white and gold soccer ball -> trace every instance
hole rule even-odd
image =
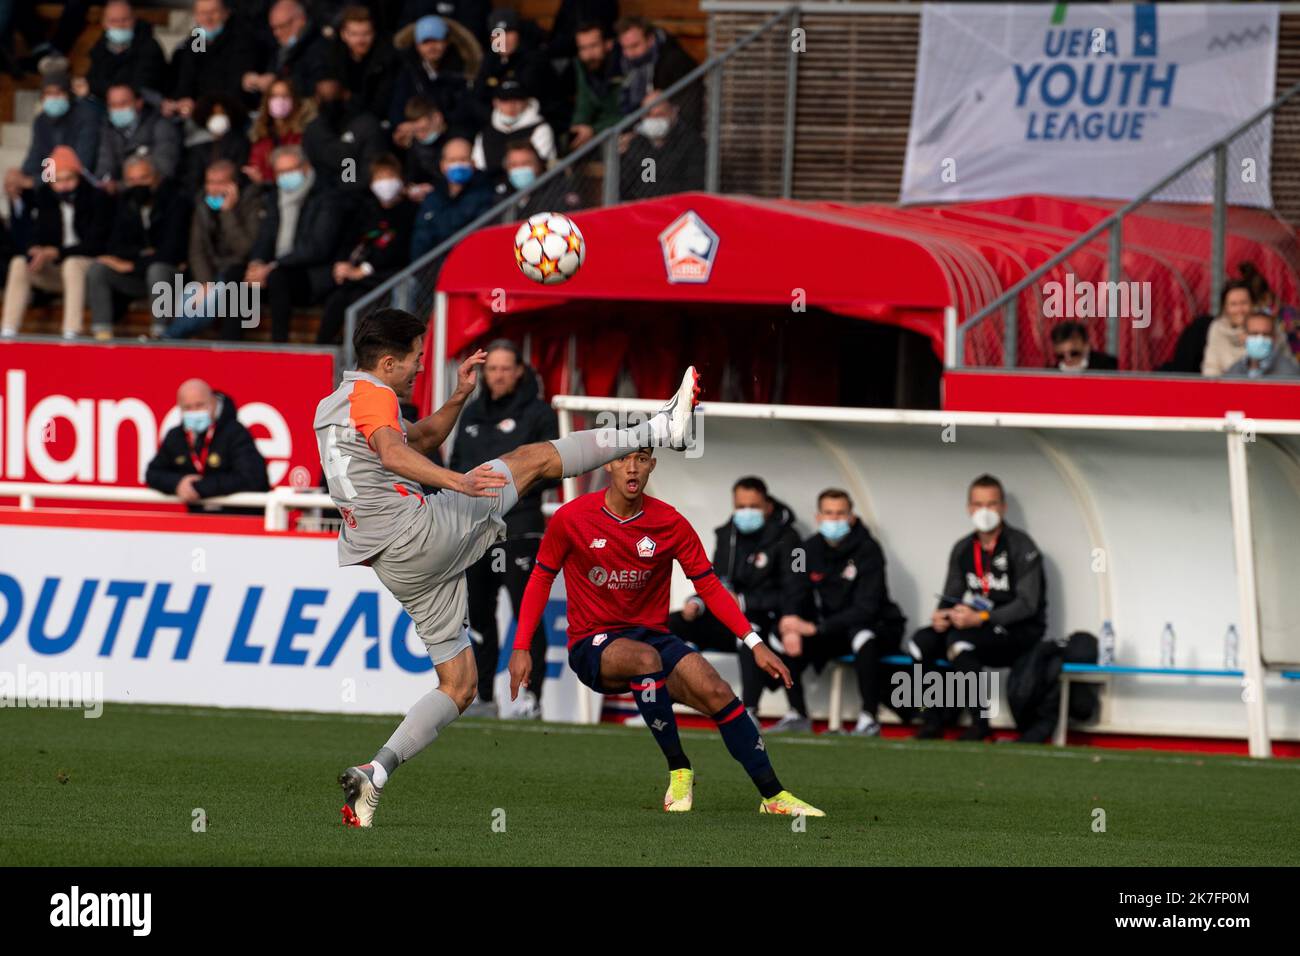
[[[558,284],[566,281],[575,275],[585,260],[585,241],[576,224],[566,216],[558,213],[543,212],[533,215],[518,227],[514,240],[516,261],[523,273],[533,281],[544,284]]]

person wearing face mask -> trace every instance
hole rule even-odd
[[[653,90],[666,90],[698,66],[670,34],[641,17],[629,16],[620,19],[614,26],[620,53],[619,72],[624,77],[619,103],[625,116],[644,103],[646,95]],[[699,130],[703,106],[701,87],[696,84],[678,95],[677,103],[683,125],[694,130]]]
[[[390,154],[383,154],[370,163],[369,195],[362,205],[351,234],[347,258],[333,263],[332,274],[335,286],[325,300],[322,319],[316,338],[317,344],[337,345],[345,323],[347,307],[363,295],[385,281],[410,262],[408,254],[417,205],[406,196],[400,161]]]
[[[514,202],[503,216],[501,221],[510,222],[519,221],[537,213],[551,211],[566,212],[580,207],[580,196],[570,188],[571,182],[565,175],[560,175]],[[514,140],[507,144],[504,165],[504,181],[497,186],[497,195],[521,193],[533,186],[542,175],[544,166],[532,144],[526,140]]]
[[[1226,370],[1225,377],[1264,378],[1300,378],[1300,366],[1284,339],[1279,338],[1277,317],[1267,312],[1254,312],[1244,322],[1245,341],[1243,357]]]
[[[955,670],[974,676],[984,667],[1010,667],[1042,639],[1046,630],[1046,587],[1041,553],[1030,535],[1005,523],[1006,502],[1003,487],[998,479],[988,474],[977,477],[968,488],[967,512],[975,530],[958,541],[951,551],[944,586],[930,626],[914,633],[906,650],[928,671],[936,661],[947,659]],[[944,726],[954,715],[951,707],[927,708],[919,738],[943,737]],[[959,739],[983,740],[992,733],[978,706],[969,708],[972,723]],[[973,679],[964,686],[975,686]]]
[[[1209,325],[1201,367],[1202,376],[1219,377],[1246,356],[1246,337],[1245,324],[1249,316],[1257,310],[1249,282],[1240,280],[1225,285],[1221,314]],[[1277,345],[1285,345],[1280,330],[1277,335]]]
[[[213,390],[207,382],[196,378],[182,382],[177,394],[177,404],[182,421],[166,433],[156,454],[146,469],[145,484],[163,494],[174,495],[187,504],[191,512],[204,513],[201,503],[204,499],[244,492],[264,492],[269,490],[266,463],[247,428],[237,419],[235,402],[227,396]]]
[[[715,529],[714,569],[751,623],[754,632],[766,641],[777,633],[777,623],[782,606],[785,577],[791,566],[791,553],[800,544],[791,509],[770,494],[766,483],[756,475],[738,478],[732,489],[733,511],[730,520]],[[779,685],[755,664],[753,654],[707,608],[699,595],[691,595],[669,619],[669,630],[697,648],[737,653],[742,685],[741,700],[752,720],[757,724],[757,708],[762,691]]]
[[[113,198],[93,185],[83,174],[77,154],[68,146],[57,146],[49,157],[54,182],[42,182],[34,189],[24,194],[21,231],[28,238],[22,254],[11,257],[4,291],[0,335],[9,337],[17,334],[29,304],[32,287],[63,295],[63,337],[75,338],[83,329],[87,270],[96,257],[105,251],[113,216]]]
[[[345,222],[346,200],[315,169],[298,146],[281,147],[271,155],[276,188],[267,190],[264,200],[264,214],[244,280],[262,285],[262,312],[270,311],[272,342],[287,342],[293,309],[316,304],[335,287],[333,269]],[[242,338],[242,324],[239,316],[223,317],[223,338]]]
[[[513,140],[525,140],[531,144],[544,165],[549,165],[556,157],[555,137],[552,128],[542,117],[537,100],[529,95],[517,81],[508,79],[501,82],[492,100],[493,110],[489,126],[480,131],[476,137],[471,159],[476,168],[485,172],[492,180],[503,181],[506,144]]]
[[[84,170],[93,171],[98,159],[102,114],[99,109],[72,94],[67,59],[50,55],[40,61],[42,79],[40,109],[33,123],[29,150],[20,168],[6,184],[11,197],[22,189],[31,189],[40,181],[43,161],[59,146],[71,146]]]
[[[485,176],[476,170],[470,159],[472,148],[468,140],[460,136],[451,136],[444,143],[440,168],[442,176],[422,202],[418,211],[411,246],[412,261],[420,258],[454,235],[462,228],[489,210],[494,203],[494,194]]]
[[[155,108],[159,107],[167,81],[167,64],[161,47],[154,36],[152,24],[135,17],[131,4],[124,0],[110,0],[104,5],[101,20],[105,31],[88,52],[90,63],[86,76],[89,94],[101,103],[106,102],[110,86],[125,85],[137,91]]]
[[[884,551],[853,511],[853,501],[843,489],[830,488],[817,496],[816,533],[803,542],[804,562],[785,575],[781,617],[778,622],[780,652],[795,682],[788,694],[791,709],[769,732],[812,730],[800,678],[809,665],[820,670],[828,661],[845,656],[852,656],[863,708],[851,733],[865,737],[880,734],[877,713],[884,682],[880,658],[899,651],[906,618],[889,596]],[[912,715],[904,710],[898,714],[906,722]]]
[[[130,299],[150,298],[157,283],[171,286],[180,266],[186,258],[191,209],[190,199],[162,177],[148,155],[128,158],[122,173],[123,180],[117,196],[115,216],[106,251],[88,269],[86,282],[93,335],[100,340],[111,339],[114,319],[114,294]]]
[[[241,78],[241,86],[246,92],[265,95],[276,80],[288,81],[295,97],[306,99],[313,94],[314,83],[320,71],[327,41],[318,25],[298,0],[276,0],[267,10],[267,24],[273,43],[269,50],[264,48],[261,72],[250,71]]]
[[[96,175],[102,182],[116,183],[122,178],[124,161],[132,155],[147,154],[154,168],[163,179],[169,179],[178,171],[181,149],[179,129],[175,123],[162,117],[156,108],[150,105],[130,85],[114,84],[108,89],[106,103],[108,112],[102,124],[98,157],[95,169]]]
[[[359,201],[365,195],[368,185],[365,172],[372,160],[384,152],[384,137],[378,118],[361,109],[350,91],[335,79],[325,78],[317,82],[317,116],[309,122],[303,135],[302,148],[311,163],[318,170],[331,171],[330,180],[332,186]],[[355,170],[354,176],[343,176],[343,170]]]
[[[441,178],[440,165],[443,145],[450,135],[446,118],[435,102],[417,95],[407,102],[405,111],[406,121],[403,125],[409,135],[405,149],[404,175],[409,187],[408,193],[413,200],[422,201],[433,188],[433,183]],[[401,146],[395,133],[394,144]]]
[[[466,98],[464,114],[455,118],[457,122],[473,127],[485,125],[490,122],[495,99],[501,85],[508,80],[537,95],[555,95],[561,88],[543,46],[543,36],[535,23],[521,18],[511,8],[500,8],[492,11],[488,19],[489,42],[483,49],[483,57],[473,84],[473,96]],[[550,114],[543,104],[543,113]]]
[[[1109,354],[1089,347],[1087,327],[1082,323],[1075,321],[1064,321],[1053,327],[1050,336],[1055,362],[1049,367],[1068,372],[1080,372],[1090,370],[1118,370],[1118,363],[1115,357]]]
[[[240,168],[247,164],[251,147],[247,133],[247,114],[239,100],[229,96],[217,95],[202,98],[193,109],[193,120],[198,129],[186,140],[179,177],[183,188],[190,193],[196,192],[202,182],[205,170],[213,163],[222,160],[230,161]]]
[[[637,125],[633,134],[621,136],[620,193],[623,199],[653,198],[691,190],[703,190],[705,182],[705,159],[707,152],[699,133],[679,122],[677,108],[672,102],[659,100],[659,91],[653,90],[645,96],[644,104],[654,104]]]
[[[221,95],[243,104],[242,78],[255,69],[258,54],[256,37],[244,19],[234,15],[224,0],[193,0],[194,25],[173,51],[171,59],[172,80],[168,97],[161,102],[163,116],[189,119],[194,115],[201,99]]]
[[[274,176],[270,161],[271,152],[282,146],[297,145],[302,142],[306,127],[315,114],[315,104],[310,100],[299,98],[292,83],[286,79],[275,79],[268,86],[250,134],[251,144],[248,163],[242,171],[253,183],[269,183]]]

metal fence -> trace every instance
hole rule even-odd
[[[490,209],[349,307],[343,336],[343,370],[353,366],[352,336],[358,321],[372,311],[393,306],[420,315],[432,314],[438,275],[447,256],[463,238],[482,227],[523,220],[535,212],[550,211],[567,213],[693,190],[719,191],[724,181],[722,141],[729,138],[728,161],[743,165],[752,151],[779,149],[782,163],[781,196],[789,198],[793,179],[795,98],[797,93],[797,51],[791,35],[799,25],[800,10],[794,5],[783,8],[725,50],[711,57],[666,90],[658,92],[613,126],[596,135],[539,177],[530,187],[505,196]],[[768,85],[784,71],[784,101],[746,95],[758,78]],[[669,133],[656,143],[639,126],[647,116],[669,120]],[[735,148],[736,137],[747,130],[754,133],[747,150]]]
[[[1102,219],[950,332],[954,341],[946,359],[949,367],[1041,365],[1038,359],[1050,355],[1050,328],[1065,317],[1089,325],[1090,341],[1123,358],[1130,369],[1153,369],[1171,356],[1178,333],[1198,315],[1218,313],[1221,291],[1230,276],[1238,275],[1244,256],[1237,244],[1294,235],[1270,209],[1270,138],[1300,131],[1300,84],[1293,85],[1274,101],[1135,198]],[[1096,292],[1096,303],[1088,315],[1061,314],[1061,304],[1071,302],[1071,291],[1085,282]],[[1275,290],[1280,297],[1299,291],[1294,288]],[[1138,270],[1146,279],[1129,281]]]

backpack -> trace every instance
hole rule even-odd
[[[1021,731],[1022,738],[1031,741],[1048,741],[1055,730],[1060,701],[1060,676],[1062,664],[1066,662],[1096,663],[1098,651],[1098,638],[1087,632],[1078,631],[1064,641],[1040,641],[1013,665],[1008,682],[1007,697],[1017,729]],[[1071,718],[1082,721],[1090,720],[1095,715],[1099,701],[1099,688],[1094,685],[1077,684],[1071,688],[1069,713]]]

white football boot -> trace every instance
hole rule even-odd
[[[345,797],[345,804],[341,809],[345,826],[367,828],[372,827],[374,815],[383,789],[373,784],[373,768],[371,764],[349,767],[338,778]]]
[[[667,447],[680,451],[685,450],[695,434],[694,413],[698,403],[699,387],[699,374],[694,366],[690,366],[686,371],[677,392],[659,409],[658,414],[667,415]]]

